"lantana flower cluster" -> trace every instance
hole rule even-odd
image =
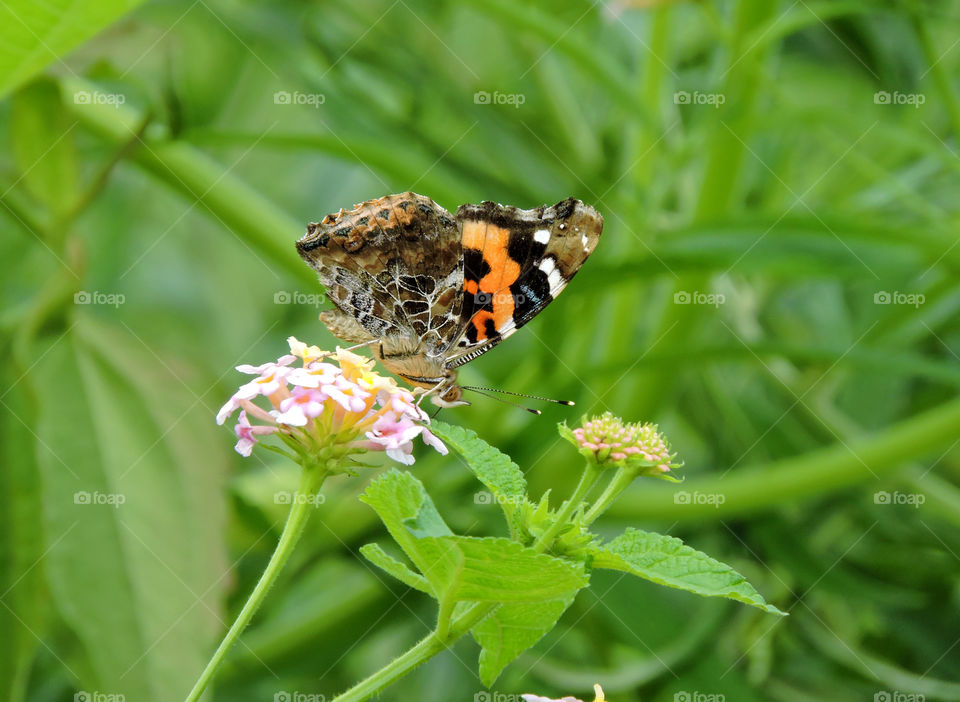
[[[557,699],[548,698],[531,694],[524,694],[520,696],[527,702],[584,702],[571,696],[567,696]],[[595,698],[593,702],[609,702],[604,696],[604,692],[599,684],[594,685],[595,694]]]
[[[273,362],[257,366],[239,365],[236,370],[255,377],[240,387],[217,414],[217,423],[222,424],[239,409],[235,431],[238,439],[235,450],[242,455],[249,456],[260,438],[274,434],[302,456],[315,456],[324,450],[331,451],[340,457],[365,451],[385,451],[390,458],[406,465],[414,464],[413,441],[417,436],[442,454],[448,454],[445,445],[428,430],[429,417],[418,405],[412,392],[397,385],[396,381],[373,371],[373,360],[339,348],[334,352],[327,352],[289,337],[290,353]],[[261,407],[255,400],[264,397],[269,407]]]
[[[593,463],[600,466],[629,466],[644,469],[645,473],[659,477],[680,465],[674,462],[677,455],[672,452],[665,438],[660,433],[656,424],[644,423],[628,423],[609,412],[588,419],[584,417],[581,426],[573,429],[561,424],[561,434],[577,447],[580,453]]]

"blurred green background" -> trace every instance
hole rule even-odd
[[[514,457],[535,490],[563,496],[577,476],[579,459],[556,435],[554,423],[609,409],[628,419],[658,421],[686,463],[683,486],[636,484],[600,526],[613,535],[628,524],[670,533],[735,566],[790,618],[599,574],[550,635],[505,671],[496,692],[586,695],[600,681],[612,700],[960,700],[960,276],[960,34],[960,2],[730,0],[723,2],[352,0],[317,2],[6,0],[0,4],[0,605],[0,700],[182,700],[271,553],[286,511],[273,495],[296,486],[295,472],[263,455],[240,460],[213,414],[242,379],[231,367],[277,358],[289,334],[328,347],[335,343],[317,319],[319,283],[292,248],[307,222],[362,200],[412,188],[447,207],[489,199],[529,208],[573,195],[597,207],[607,220],[600,247],[565,294],[522,332],[462,371],[464,382],[576,400],[575,409],[549,406],[540,419],[478,397],[473,406],[443,413]],[[224,702],[330,698],[416,642],[433,624],[432,602],[369,568],[357,547],[385,536],[371,509],[354,499],[370,476],[331,481],[290,566],[207,697]],[[421,450],[415,470],[455,529],[472,534],[503,533],[498,509],[476,498],[479,486],[460,462]],[[383,694],[386,700],[489,700],[475,676],[478,648],[466,639]]]

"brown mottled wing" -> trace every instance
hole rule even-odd
[[[528,322],[556,297],[573,277],[597,245],[603,226],[602,216],[593,208],[571,197],[552,206],[526,210],[485,202],[478,205],[463,205],[457,210],[456,219],[461,232],[464,262],[464,300],[461,309],[461,329],[448,354],[448,367],[459,366],[485,352]]]
[[[297,242],[297,250],[307,263],[316,270],[337,310],[325,312],[321,318],[334,334],[350,342],[402,337],[405,347],[420,339],[428,353],[440,347],[455,333],[460,319],[463,273],[459,232],[452,215],[428,198],[409,192],[360,203],[351,210],[328,215],[320,222],[310,224],[304,237]]]

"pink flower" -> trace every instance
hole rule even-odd
[[[280,413],[276,415],[276,423],[285,424],[292,426],[303,427],[307,425],[309,421],[322,415],[325,409],[325,401],[330,398],[321,391],[300,387],[294,387],[289,397],[281,401],[279,407]]]
[[[425,443],[431,446],[444,456],[448,453],[446,446],[424,426],[413,421],[410,416],[386,413],[379,418],[365,434],[371,447],[379,447],[386,451],[389,457],[399,462],[409,465],[413,463],[414,459],[410,453],[412,449],[412,440],[419,435]]]
[[[675,456],[656,425],[648,423],[627,423],[610,412],[588,419],[584,418],[581,426],[573,430],[561,425],[561,434],[575,445],[583,455],[596,464],[618,466],[629,465],[644,468],[646,473],[655,475],[666,473],[678,465],[674,463]]]
[[[347,351],[326,352],[289,337],[291,352],[272,363],[238,366],[237,370],[257,377],[241,386],[218,412],[217,421],[221,425],[238,409],[242,409],[235,430],[239,439],[235,450],[248,457],[259,437],[273,433],[302,457],[343,457],[352,453],[373,450],[384,450],[389,457],[406,465],[413,464],[413,440],[417,437],[442,454],[447,454],[446,446],[427,429],[429,417],[417,404],[413,393],[372,371],[373,361]],[[262,395],[270,406],[266,409],[254,402]],[[259,420],[262,424],[252,425],[248,418]],[[299,359],[302,365],[292,366]]]
[[[251,425],[248,420],[247,415],[245,411],[241,411],[238,417],[238,422],[235,428],[235,432],[239,440],[235,446],[235,450],[242,455],[246,457],[250,457],[253,447],[257,441],[256,436],[270,434],[276,431],[276,427],[260,425]]]

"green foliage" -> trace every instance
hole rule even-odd
[[[672,698],[678,692],[726,695],[727,700],[871,699],[881,691],[956,700],[960,511],[957,385],[960,348],[958,98],[958,2],[638,3],[339,0],[321,4],[224,0],[132,2],[6,0],[0,7],[0,512],[0,698],[18,702],[70,699],[77,691],[137,692],[136,702],[154,702],[189,686],[222,629],[256,581],[283,522],[275,491],[292,487],[276,464],[232,459],[232,490],[222,497],[232,438],[210,421],[237,381],[233,365],[280,354],[287,334],[331,348],[313,304],[275,304],[277,292],[321,292],[291,246],[307,223],[363,199],[413,188],[450,208],[487,199],[528,207],[580,196],[606,217],[602,243],[563,295],[515,336],[459,371],[465,383],[575,400],[578,412],[547,404],[540,420],[480,396],[440,417],[464,425],[523,467],[529,495],[567,496],[582,466],[549,430],[553,423],[604,411],[661,425],[686,462],[684,492],[724,496],[724,502],[679,502],[675,487],[659,483],[630,489],[592,528],[609,541],[627,525],[674,534],[738,568],[772,602],[791,605],[788,619],[662,587],[599,568],[555,628],[498,679],[495,692],[585,696],[598,680],[616,702]],[[356,499],[364,483],[332,479],[293,559],[211,697],[214,702],[258,702],[294,690],[332,696],[393,659],[432,624],[434,601],[414,590],[398,602],[356,550],[385,536],[374,512]],[[417,455],[416,473],[456,534],[503,534],[500,509],[475,501],[476,484],[456,460]],[[126,477],[157,498],[79,512],[71,497],[81,486],[43,448],[57,444],[64,462],[105,480],[130,466],[95,459],[111,431],[147,454]],[[479,686],[465,642],[399,681],[383,699],[467,698]],[[124,305],[74,303],[79,291],[125,295]],[[277,91],[326,96],[318,106],[275,103]],[[925,295],[920,305],[873,303],[881,291]],[[80,104],[74,96],[94,90],[125,97],[124,104]],[[524,95],[523,105],[477,104],[476,92]],[[724,105],[676,103],[677,92],[725,95]],[[923,105],[877,103],[877,91],[924,96]],[[677,304],[679,292],[726,296],[723,304]],[[494,668],[510,656],[488,641],[481,655]],[[172,570],[157,561],[116,519],[131,525]],[[911,497],[915,504],[877,503],[881,493]]]
[[[0,588],[6,608],[0,608],[0,637],[5,643],[5,655],[0,658],[0,699],[24,700],[28,687],[30,667],[39,642],[31,632],[45,633],[49,619],[46,610],[50,599],[42,573],[34,567],[41,558],[46,547],[43,530],[37,528],[37,515],[41,513],[42,495],[33,438],[24,428],[26,423],[36,424],[36,398],[31,395],[16,366],[8,363],[4,365],[0,380],[5,390],[0,406],[0,491],[6,498],[0,514],[0,561],[5,565],[0,571]]]
[[[509,457],[478,437],[475,432],[467,428],[436,421],[432,423],[432,431],[444,440],[450,448],[459,454],[476,477],[490,492],[492,501],[501,506],[513,534],[518,526],[518,508],[526,494],[526,481],[520,469]]]
[[[54,213],[64,215],[74,203],[78,194],[78,168],[75,136],[72,132],[76,125],[63,107],[59,85],[51,80],[40,80],[30,84],[13,96],[12,102],[11,135],[16,166],[23,175],[23,186],[45,207]]]
[[[113,363],[113,355],[123,350],[125,359],[147,361],[136,349],[111,344],[109,356],[68,332],[68,336],[37,351],[41,359],[35,377],[38,408],[36,459],[43,482],[43,528],[50,542],[44,561],[54,605],[82,643],[91,673],[83,682],[92,689],[114,690],[134,699],[180,700],[189,688],[181,670],[200,670],[219,627],[215,581],[224,562],[217,533],[221,510],[214,475],[193,476],[192,460],[205,453],[184,434],[174,441],[156,441],[158,426],[169,426],[171,408],[158,406],[163,398],[183,397],[177,388],[156,387],[149,393],[149,369],[128,376],[125,362]],[[180,617],[189,608],[195,616]]]
[[[542,520],[549,516],[550,527],[536,530],[537,541],[532,548],[507,538],[454,536],[421,483],[413,475],[393,469],[372,481],[361,498],[376,511],[386,527],[420,573],[415,573],[375,544],[366,544],[360,551],[367,559],[408,586],[432,595],[439,603],[438,636],[449,632],[451,616],[456,622],[468,617],[481,605],[493,605],[470,630],[481,647],[479,675],[486,686],[492,685],[506,666],[552,630],[579,590],[589,584],[585,565],[623,571],[659,584],[705,596],[725,597],[749,604],[771,613],[785,614],[762,598],[746,579],[728,566],[689,547],[676,538],[630,529],[604,546],[595,545],[596,536],[588,533],[579,525],[583,512],[578,502],[568,501],[565,508],[549,514],[545,497],[536,510]],[[533,510],[533,505],[524,492],[518,467],[471,432],[445,425],[437,433],[455,443],[456,449],[470,456],[470,465],[494,495],[505,495]],[[555,538],[569,543],[572,533],[579,534],[578,547],[560,549],[567,557],[548,556],[541,551],[552,546]],[[625,468],[619,472],[607,471],[613,486],[620,485],[621,475],[636,476],[635,470]]]
[[[434,597],[450,606],[461,601],[526,603],[554,599],[574,592],[587,584],[582,565],[546,556],[507,539],[454,536],[443,521],[421,483],[410,474],[392,470],[371,482],[361,499],[375,509],[394,538],[429,583]]]
[[[103,29],[122,15],[142,2],[142,0],[53,0],[39,4],[25,0],[11,0],[0,7],[0,43],[6,48],[0,60],[0,96],[27,80],[49,63],[53,62]]]
[[[419,590],[428,594],[433,594],[430,585],[423,576],[413,572],[409,567],[386,553],[379,545],[372,543],[363,545],[359,550],[360,554],[375,565],[402,582],[409,587]]]
[[[479,676],[484,685],[491,688],[505,667],[552,630],[560,617],[572,603],[574,595],[566,597],[503,605],[499,607],[471,630],[472,635],[482,648],[479,663]]]
[[[609,542],[590,550],[593,567],[623,571],[658,584],[683,590],[704,596],[724,597],[742,602],[775,614],[786,614],[773,605],[769,605],[745,579],[730,567],[686,545],[679,539],[670,536],[646,532],[631,528]]]

